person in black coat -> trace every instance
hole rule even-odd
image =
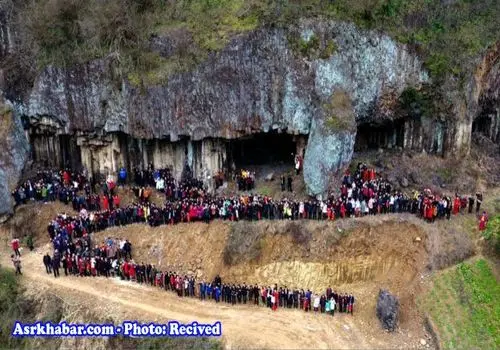
[[[43,262],[46,268],[47,275],[52,273],[52,260],[49,254],[47,253],[43,258]]]
[[[218,275],[217,275],[214,280],[214,283],[212,283],[216,286],[219,286],[220,287],[222,283],[221,282],[221,277]]]
[[[54,276],[55,278],[59,277],[60,260],[60,256],[58,254],[54,254],[54,256],[52,260],[52,265]]]

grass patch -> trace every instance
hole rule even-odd
[[[130,338],[118,337],[116,338],[110,338],[108,345],[110,349],[135,350],[159,350],[163,349],[180,350],[218,350],[223,348],[220,342],[212,340],[208,338],[198,338],[194,337],[188,338],[174,338],[170,337],[154,338]]]
[[[334,55],[338,48],[334,40],[332,39],[325,40],[321,40],[317,35],[313,33],[307,38],[302,37],[299,33],[295,32],[296,33],[290,33],[287,38],[290,46],[292,50],[297,56],[301,57],[305,57],[309,59],[327,59]]]
[[[259,193],[263,196],[272,196],[274,191],[271,185],[260,185],[258,189],[258,193]]]
[[[337,46],[333,39],[329,39],[320,54],[320,58],[323,59],[327,59],[331,57],[337,50]]]
[[[13,270],[0,268],[0,318],[2,321],[0,325],[0,343],[2,348],[12,348],[12,349],[25,347],[29,344],[27,338],[14,338],[10,336],[14,323],[18,320],[24,322],[34,322],[33,308],[36,306],[31,302],[22,297],[21,293],[21,289],[18,278],[14,273]]]
[[[440,168],[436,170],[437,173],[445,183],[449,183],[453,182],[454,178],[454,172],[452,168]]]
[[[324,126],[330,131],[347,131],[355,129],[356,125],[352,104],[347,94],[343,91],[335,91],[328,102],[323,105],[323,109],[325,113]]]
[[[432,317],[438,329],[444,348],[457,348],[493,349],[500,347],[500,305],[500,286],[486,260],[480,259],[470,263],[462,263],[450,270],[434,276],[431,290],[419,300],[419,306]]]

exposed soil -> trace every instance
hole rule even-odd
[[[470,156],[458,159],[441,157],[424,153],[418,153],[410,151],[384,150],[355,153],[352,163],[354,167],[359,161],[368,164],[376,168],[378,173],[382,175],[398,188],[402,188],[401,184],[403,179],[408,180],[408,189],[415,188],[419,190],[424,186],[438,193],[454,194],[457,192],[462,195],[475,194],[477,190],[484,191],[488,188],[497,186],[500,181],[500,152],[498,152],[498,146],[490,142],[488,148],[472,142]],[[484,144],[487,140],[481,139]]]
[[[357,298],[355,316],[339,315],[332,319],[324,315],[307,314],[301,311],[282,310],[274,313],[262,307],[216,305],[210,302],[202,303],[196,300],[179,299],[170,293],[113,279],[64,277],[56,279],[46,274],[41,263],[42,255],[49,247],[43,245],[33,253],[23,254],[23,263],[27,285],[36,287],[37,291],[49,291],[80,306],[79,310],[93,310],[100,314],[110,314],[114,320],[141,319],[145,321],[175,319],[183,321],[223,321],[224,342],[227,347],[332,348],[400,348],[417,347],[421,338],[429,339],[422,325],[423,320],[415,305],[415,300],[427,262],[427,233],[414,218],[403,216],[387,216],[334,223],[304,222],[300,227],[311,232],[309,241],[296,242],[289,222],[267,222],[230,224],[218,221],[208,225],[199,223],[153,228],[141,224],[99,232],[94,239],[101,240],[108,236],[127,237],[133,244],[135,261],[149,261],[164,269],[196,274],[200,278],[211,279],[218,272],[224,280],[237,283],[280,284],[322,292],[329,286],[340,292],[352,292]],[[255,259],[244,259],[228,267],[223,260],[224,251],[235,226],[240,226],[237,231],[259,232],[260,254]],[[374,311],[379,288],[387,288],[401,298],[401,321],[399,330],[392,335],[382,331]],[[41,227],[39,237],[40,244],[47,235]],[[42,206],[50,211],[55,209],[49,204]]]
[[[66,303],[74,306],[73,313],[64,319],[79,320],[81,315],[91,310],[98,315],[100,319],[111,318],[116,321],[129,319],[140,320],[144,322],[175,320],[186,322],[196,320],[200,322],[209,322],[222,321],[225,347],[232,348],[248,347],[259,348],[265,347],[278,348],[407,348],[416,347],[420,338],[425,336],[421,327],[401,328],[397,333],[389,334],[380,330],[378,323],[373,314],[372,301],[361,301],[358,307],[359,311],[353,318],[349,315],[338,315],[333,318],[323,315],[307,314],[301,311],[280,310],[276,312],[261,307],[243,306],[234,307],[195,300],[180,299],[172,294],[161,290],[120,281],[115,279],[66,277],[56,279],[45,273],[40,265],[41,254],[33,253],[23,257],[25,284],[33,297],[43,298],[44,293],[55,294]],[[376,295],[357,293],[362,298],[370,298]],[[63,345],[74,345],[75,340],[67,339]],[[355,292],[367,286],[352,285]]]
[[[223,321],[224,345],[230,348],[246,347],[305,348],[418,348],[422,338],[432,343],[424,327],[424,318],[416,304],[416,297],[421,294],[425,282],[432,271],[455,263],[475,253],[484,244],[475,233],[476,220],[474,216],[460,215],[452,220],[429,224],[410,215],[389,215],[331,222],[304,222],[270,221],[232,223],[216,221],[209,224],[197,223],[152,228],[142,224],[110,229],[95,235],[95,241],[101,241],[108,236],[129,238],[133,245],[135,260],[154,263],[161,268],[195,275],[199,278],[211,279],[219,273],[223,280],[238,283],[279,284],[322,292],[329,286],[340,292],[352,292],[357,298],[354,317],[339,314],[333,318],[291,310],[270,311],[262,307],[240,306],[233,307],[195,300],[180,299],[168,292],[114,279],[63,277],[56,279],[45,273],[41,260],[44,253],[50,250],[46,228],[49,221],[59,212],[71,212],[71,208],[60,203],[39,204],[31,203],[17,209],[14,217],[6,224],[0,227],[0,236],[3,241],[2,263],[8,265],[8,243],[12,235],[22,236],[28,232],[35,236],[36,252],[23,251],[24,280],[27,291],[36,300],[43,302],[49,294],[75,307],[63,309],[66,320],[94,319],[102,320],[108,316],[116,322],[127,319],[137,319],[149,322],[173,319],[184,321]],[[382,330],[375,314],[376,297],[380,288],[386,288],[399,297],[401,302],[400,326],[396,332],[391,334]],[[61,345],[84,347],[90,344],[67,339]],[[485,208],[490,208],[499,191],[493,191],[485,202]],[[236,257],[227,264],[226,254]],[[230,247],[239,247],[237,251]]]

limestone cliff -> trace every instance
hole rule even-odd
[[[231,167],[228,141],[252,134],[276,131],[294,135],[298,152],[306,139],[304,170],[307,187],[312,196],[325,193],[328,189],[329,177],[338,173],[351,159],[356,138],[356,127],[345,128],[343,122],[324,124],[338,106],[328,106],[335,92],[345,93],[350,102],[350,112],[358,125],[366,123],[383,125],[386,120],[398,119],[394,106],[404,90],[431,82],[418,56],[403,44],[397,43],[388,36],[375,31],[360,30],[352,23],[304,20],[286,29],[264,28],[234,37],[222,51],[213,54],[190,72],[173,74],[163,86],[138,86],[133,84],[115,67],[119,57],[113,55],[68,69],[47,67],[38,74],[31,88],[22,95],[16,104],[16,115],[21,116],[28,125],[34,160],[48,165],[83,165],[92,175],[114,172],[119,166],[140,167],[152,162],[156,167],[171,166],[178,177],[186,163],[192,167],[195,175],[209,180],[217,170]],[[467,150],[471,139],[466,137],[473,118],[464,118],[455,124],[452,119],[447,126],[440,118],[403,121],[404,142],[399,146],[406,148],[446,154],[449,151]],[[169,56],[177,44],[170,37],[158,37],[151,42],[162,55]],[[2,36],[2,55],[14,50],[11,41]],[[389,140],[396,138],[395,132],[386,129],[384,136],[388,146],[400,145]],[[2,26],[2,33],[7,33],[7,25]],[[470,121],[463,126],[460,123],[465,119]]]
[[[56,134],[80,134],[80,146],[87,147],[91,138],[101,139],[94,146],[109,144],[109,134],[121,132],[137,140],[166,140],[175,143],[186,137],[193,142],[208,139],[230,139],[258,132],[277,130],[291,134],[318,137],[311,129],[315,119],[323,114],[323,106],[335,91],[346,91],[352,101],[352,109],[358,121],[370,120],[382,94],[394,93],[397,97],[407,86],[417,86],[428,79],[419,59],[404,46],[379,33],[363,31],[348,23],[304,21],[298,26],[285,31],[278,29],[264,29],[234,38],[224,50],[213,55],[193,71],[172,76],[164,86],[136,87],[114,72],[113,57],[95,61],[69,70],[47,67],[36,79],[31,92],[20,111],[33,125],[50,124]],[[328,134],[328,143],[339,143],[343,146],[331,146],[336,150],[326,162],[337,168],[350,160],[356,131],[345,134],[334,128]],[[93,166],[94,170],[112,171],[120,164],[130,163],[123,159],[103,160]],[[325,192],[325,186],[311,180],[307,185],[312,195]],[[307,146],[305,167],[309,164],[308,158],[318,158],[314,147]],[[161,160],[144,157],[138,163],[154,161],[158,167]],[[220,162],[207,170],[212,173],[222,167]],[[293,49],[297,41],[309,51]],[[325,56],[329,44],[335,48]],[[91,161],[82,159],[84,165],[90,165]],[[336,137],[339,131],[346,135]]]
[[[0,222],[4,220],[5,215],[12,213],[12,204],[11,192],[16,185],[18,180],[25,165],[29,158],[29,144],[27,139],[19,116],[7,102],[0,96],[0,193]]]
[[[480,133],[488,138],[493,142],[500,143],[500,41],[488,50],[486,54],[481,60],[471,80],[470,97],[471,102],[468,114],[475,116],[472,126],[472,131]]]

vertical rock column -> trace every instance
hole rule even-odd
[[[21,173],[29,157],[29,142],[23,130],[23,126],[19,116],[5,100],[0,97],[0,194],[0,222],[8,215],[12,213],[13,204],[11,196],[11,192],[18,183]]]
[[[322,196],[326,195],[331,185],[336,183],[340,178],[341,174],[349,164],[353,154],[356,135],[356,126],[352,104],[347,94],[342,91],[336,91],[332,96],[330,101],[324,105],[312,122],[310,136],[307,144],[304,162],[304,178],[309,194],[315,196]]]

